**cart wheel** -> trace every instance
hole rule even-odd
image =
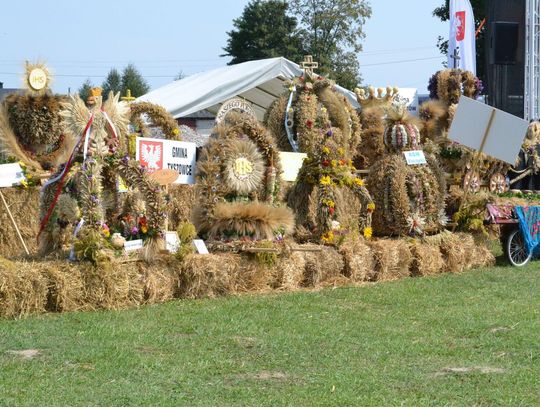
[[[497,193],[502,193],[507,192],[509,188],[507,180],[505,176],[501,173],[495,173],[495,174],[491,176],[490,180],[489,187],[490,192]]]
[[[506,244],[506,251],[507,257],[510,262],[513,266],[519,267],[523,266],[528,263],[532,256],[532,252],[529,252],[524,239],[519,228],[510,233],[507,239]]]
[[[462,186],[464,189],[468,187],[470,193],[474,194],[480,191],[480,183],[481,185],[480,175],[475,171],[468,170],[465,174],[462,181]]]

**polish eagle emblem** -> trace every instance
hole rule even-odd
[[[162,146],[159,144],[141,144],[141,156],[142,160],[141,161],[147,165],[148,170],[152,171],[159,170],[161,167],[159,163],[162,161]]]

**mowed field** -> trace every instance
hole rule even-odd
[[[39,316],[17,321],[0,320],[0,406],[386,406],[540,406],[540,263],[533,262],[525,268],[498,267],[430,278],[414,278],[359,287],[277,294],[253,295],[203,300],[184,300],[127,311],[75,313]]]

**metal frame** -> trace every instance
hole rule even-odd
[[[540,24],[540,0],[526,0],[526,40],[525,76],[524,115],[526,120],[540,119]]]

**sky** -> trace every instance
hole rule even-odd
[[[153,89],[169,83],[180,71],[187,75],[227,65],[228,58],[219,57],[226,43],[227,31],[233,30],[233,19],[239,17],[250,0],[154,0],[150,1],[130,0],[95,0],[88,2],[77,0],[21,0],[1,2],[0,11],[0,80],[6,88],[21,88],[24,60],[45,62],[53,75],[53,90],[58,93],[75,92],[88,77],[96,85],[100,85],[110,69],[114,67],[120,70],[130,62],[135,64]],[[370,0],[373,12],[365,27],[364,51],[358,55],[364,83],[379,86],[417,87],[420,93],[425,93],[429,77],[442,66],[443,58],[435,46],[438,35],[448,36],[448,26],[432,16],[433,9],[443,3],[443,0]]]

